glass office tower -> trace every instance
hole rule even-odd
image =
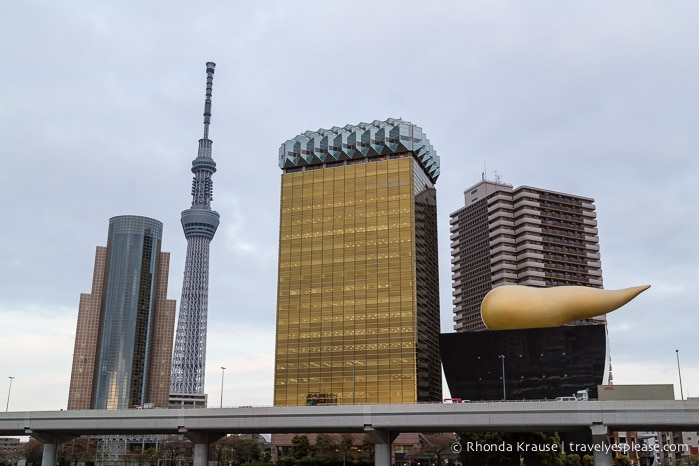
[[[282,170],[275,381],[274,405],[406,403],[441,400],[441,371],[439,351],[439,310],[435,181],[439,174],[439,159],[419,127],[401,120],[391,119],[302,134],[281,145],[279,163]]]
[[[169,254],[161,252],[162,223],[150,218],[135,216],[118,216],[110,219],[107,248],[97,247],[92,294],[81,295],[68,409],[123,409],[148,403],[160,406],[167,406],[175,312],[175,302],[166,298]]]

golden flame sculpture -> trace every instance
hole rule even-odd
[[[605,290],[581,286],[562,286],[547,288],[540,288],[517,285],[505,285],[493,289],[485,297],[481,305],[481,314],[484,324],[491,330],[556,327],[575,320],[591,318],[608,313],[622,306],[650,287],[646,285],[616,290]]]

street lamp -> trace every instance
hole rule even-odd
[[[10,381],[8,391],[6,407],[6,412],[7,412],[9,408],[9,404],[10,396],[11,392],[12,382],[14,378],[13,376],[9,376]]]
[[[680,350],[676,349],[676,353],[678,369],[679,378],[680,388],[680,392],[681,400],[683,400],[683,391],[681,374],[680,365],[679,355],[679,351]]]
[[[506,401],[506,397],[505,372],[505,355],[500,354],[502,355],[497,356],[502,360],[502,374],[503,394],[503,401]]]
[[[225,367],[221,366],[222,374],[221,385],[220,404],[220,408],[222,408],[223,394],[224,385],[224,381]]]
[[[355,371],[356,361],[353,360],[351,363],[352,363],[352,402],[353,406],[355,403],[356,395],[355,397],[356,391],[356,382]]]

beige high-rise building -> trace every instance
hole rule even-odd
[[[465,191],[465,206],[451,214],[450,222],[454,316],[454,329],[458,332],[486,329],[480,317],[480,306],[484,297],[492,288],[506,284],[513,284],[543,287],[566,285],[577,285],[602,288],[602,274],[594,199],[526,186],[516,188],[504,183],[483,180]],[[604,321],[604,316],[597,319]]]
[[[274,405],[411,403],[441,400],[441,370],[438,339],[440,327],[438,280],[436,194],[434,185],[439,174],[439,160],[420,128],[402,120],[391,119],[304,133],[281,145],[279,163],[282,170]]]
[[[81,294],[80,300],[68,403],[68,409],[124,409],[139,405],[167,406],[169,391],[175,316],[175,301],[167,299],[169,253],[160,251],[162,234],[162,222],[145,217],[131,216],[120,216],[110,219],[107,247],[97,247],[91,294]]]

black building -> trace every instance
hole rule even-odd
[[[607,345],[606,324],[534,329],[449,333],[440,335],[440,349],[445,375],[452,397],[467,400],[503,400],[503,359],[504,355],[505,396],[509,400],[554,399],[558,397],[571,396],[579,390],[587,389],[590,398],[597,399],[597,385],[603,384],[604,375],[608,372],[606,352]]]

